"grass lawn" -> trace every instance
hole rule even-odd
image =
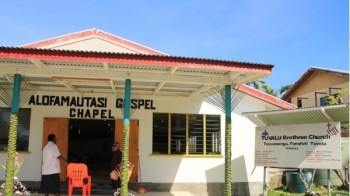
[[[304,193],[290,193],[287,191],[287,187],[277,187],[275,188],[269,188],[267,192],[267,195],[270,196],[301,196],[306,194]],[[349,190],[345,188],[333,187],[331,187],[331,195],[341,196],[349,196]],[[312,190],[315,193],[319,193],[319,195],[325,196],[328,194],[327,187],[317,187]]]

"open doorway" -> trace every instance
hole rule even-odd
[[[83,119],[69,119],[68,161],[71,162],[81,162],[87,164],[90,174],[94,180],[108,180],[109,178],[110,163],[111,153],[111,147],[114,141],[115,135],[115,120],[105,120]]]

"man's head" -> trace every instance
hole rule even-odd
[[[115,151],[119,149],[120,148],[120,144],[118,142],[114,142],[112,146],[112,151]]]
[[[54,143],[56,143],[56,138],[54,134],[49,134],[48,137],[48,141],[50,141]]]

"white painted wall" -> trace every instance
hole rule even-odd
[[[154,98],[154,105],[157,110],[136,110],[131,119],[139,119],[139,147],[142,176],[142,182],[165,183],[172,183],[193,182],[197,183],[214,182],[224,182],[224,149],[225,117],[223,113],[213,106],[201,100],[174,100]],[[188,113],[213,114],[222,114],[222,157],[218,158],[209,157],[203,158],[186,157],[175,155],[171,156],[161,155],[152,155],[152,112]],[[263,168],[258,168],[254,169],[254,151],[255,125],[246,118],[240,115],[242,112],[255,111],[263,111],[268,107],[278,109],[274,106],[257,99],[246,95],[241,102],[235,109],[232,114],[232,182],[262,182],[263,178]],[[30,128],[29,152],[24,154],[24,164],[18,176],[20,180],[29,181],[41,181],[41,165],[42,159],[41,155],[43,122],[44,117],[68,117],[69,107],[53,106],[31,106],[32,110],[32,116]],[[112,109],[114,117],[122,119],[122,111],[119,109],[115,109],[115,97],[111,95],[97,95],[101,97],[108,97],[108,109]],[[53,93],[43,93],[46,95],[62,95],[67,96],[68,94]],[[0,170],[0,180],[4,180],[4,170]],[[0,153],[1,162],[7,154]],[[81,96],[73,93],[68,96]],[[0,107],[5,107],[1,102]]]

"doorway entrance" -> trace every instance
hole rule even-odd
[[[94,180],[108,180],[110,167],[111,147],[114,141],[115,135],[115,120],[106,120],[84,119],[69,119],[68,150],[68,161],[74,163],[85,163],[89,169],[89,173]]]
[[[56,143],[61,153],[64,157],[68,157],[68,162],[84,162],[87,164],[90,174],[94,180],[109,180],[111,148],[113,142],[118,141],[121,145],[121,151],[123,148],[122,134],[123,130],[123,119],[107,120],[85,119],[52,118],[44,118],[43,133],[43,148],[46,144],[48,134],[54,133],[58,139]],[[135,166],[128,182],[138,182],[138,174],[139,162],[138,158],[139,130],[139,121],[135,119],[130,121],[129,140],[129,161]],[[60,181],[66,181],[66,165],[61,161],[61,166]]]

